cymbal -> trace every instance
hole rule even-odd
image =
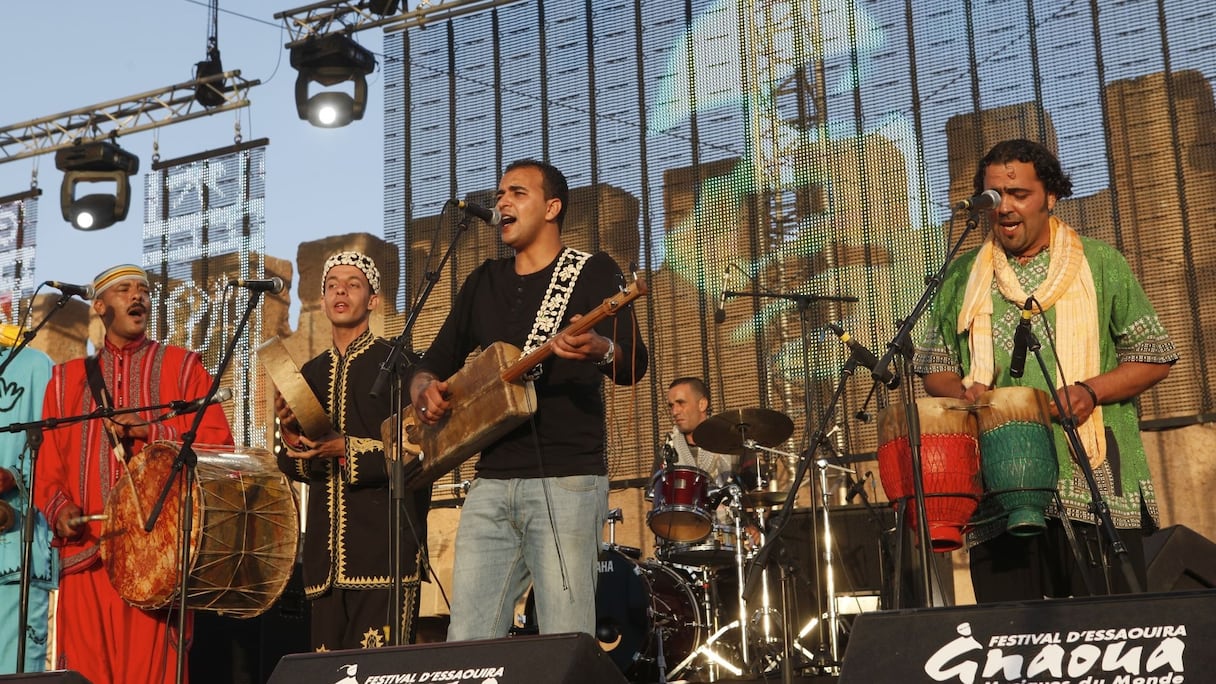
[[[727,454],[741,454],[745,452],[744,440],[751,440],[762,446],[773,447],[783,443],[793,432],[793,423],[789,417],[778,411],[762,408],[749,408],[724,411],[709,417],[693,430],[693,439],[698,446],[713,452]]]

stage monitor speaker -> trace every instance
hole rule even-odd
[[[1212,588],[1216,587],[1216,543],[1183,525],[1175,525],[1158,531],[1144,539],[1144,547],[1147,566],[1147,589],[1151,592],[1169,592]]]
[[[1095,683],[1157,684],[1210,681],[1216,665],[1216,590],[1037,601],[948,608],[932,608],[868,613],[857,616],[842,663],[840,684],[867,684],[894,681],[904,684],[952,682],[996,683],[1063,681]]]
[[[600,648],[594,638],[586,634],[558,634],[554,635],[522,636],[500,639],[339,651],[285,656],[273,672],[268,684],[362,684],[376,682],[397,684],[431,682],[446,684],[535,684],[624,684],[626,680],[611,660]]]
[[[0,682],[7,684],[21,683],[38,684],[91,684],[90,680],[75,671],[65,670],[40,673],[31,673],[0,675]]]

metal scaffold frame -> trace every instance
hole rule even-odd
[[[323,35],[334,33],[351,33],[382,26],[386,32],[399,32],[414,27],[521,1],[517,0],[421,0],[415,9],[384,17],[370,9],[366,0],[339,0],[316,3],[276,13],[274,18],[283,20],[290,38],[285,47],[292,48]]]
[[[248,90],[261,82],[243,79],[238,69],[118,99],[0,128],[0,164],[53,152],[79,144],[118,137],[248,106]],[[223,103],[213,107],[205,107],[196,101],[195,94],[201,88],[209,88],[223,97]]]

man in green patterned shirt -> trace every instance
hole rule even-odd
[[[1042,145],[1025,139],[997,143],[980,162],[974,180],[976,194],[993,188],[1002,200],[990,211],[991,231],[981,246],[959,257],[948,269],[913,366],[931,395],[973,401],[990,388],[1017,386],[1058,389],[1063,405],[1075,415],[1080,437],[1113,520],[1143,587],[1145,568],[1141,537],[1158,526],[1158,508],[1132,399],[1165,378],[1179,355],[1123,256],[1108,244],[1084,237],[1051,213],[1057,200],[1071,195],[1071,183],[1054,155]],[[1097,593],[1118,593],[1130,590],[1090,510],[1091,494],[1082,471],[1070,451],[1053,404],[1056,459],[1059,466],[1058,490],[1065,510],[1050,504],[1046,533],[1025,538],[1004,532],[1004,520],[992,520],[995,502],[985,499],[974,519],[976,526],[968,535],[972,581],[978,603],[1086,595],[1085,571]],[[1015,328],[1031,297],[1032,327],[1042,344],[1048,378],[1033,357],[1027,359],[1022,378],[1010,375]],[[1079,567],[1068,544],[1059,518],[1074,520],[1084,557]],[[1093,549],[1102,549],[1108,562],[1102,563]]]

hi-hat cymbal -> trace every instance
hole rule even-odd
[[[789,438],[793,431],[793,423],[789,417],[778,411],[762,408],[749,408],[724,411],[709,417],[693,430],[693,438],[698,446],[713,452],[725,454],[741,454],[745,451],[744,440],[751,440],[764,447],[775,447]]]

